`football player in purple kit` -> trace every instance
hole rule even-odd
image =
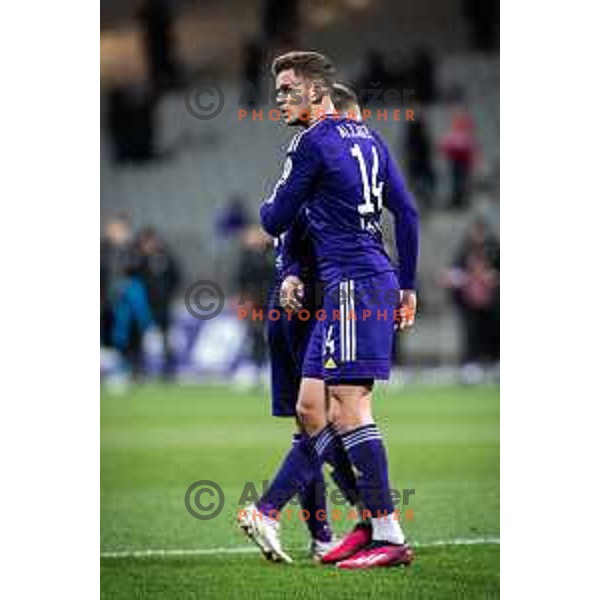
[[[317,260],[317,275],[325,283],[324,320],[319,320],[312,330],[303,364],[297,412],[306,435],[306,451],[280,483],[279,491],[286,490],[288,499],[314,478],[315,469],[325,460],[335,465],[341,454],[354,466],[361,501],[372,516],[369,526],[360,525],[322,560],[335,563],[342,568],[354,569],[409,564],[413,554],[395,517],[389,486],[386,451],[370,410],[373,380],[389,378],[396,308],[403,304],[401,328],[411,326],[416,308],[415,276],[418,244],[418,213],[385,143],[365,125],[327,115],[334,110],[329,94],[333,75],[333,65],[319,53],[293,52],[274,60],[273,69],[280,102],[289,125],[303,125],[304,131],[296,137],[272,196],[261,207],[261,222],[266,232],[277,236],[288,229],[299,212],[304,211]],[[257,507],[261,517],[252,517],[257,537],[278,537],[269,515],[287,503],[286,497],[265,496]],[[399,267],[395,268],[383,248],[380,218],[384,205],[394,215]],[[337,412],[335,426],[327,421],[323,389],[324,383]]]
[[[308,234],[308,222],[302,210],[287,231],[274,239],[276,254],[276,278],[270,294],[268,315],[277,310],[278,318],[268,318],[267,335],[271,358],[271,383],[272,415],[278,417],[296,417],[296,407],[307,343],[316,321],[314,315],[319,308],[315,278],[317,266],[314,248]],[[307,515],[306,522],[311,538],[310,552],[314,559],[319,560],[335,546],[327,517],[326,487],[322,469],[317,469],[313,478],[298,490],[300,505]],[[239,515],[239,526],[259,547],[265,558],[274,562],[291,562],[291,558],[282,549],[278,536],[269,534],[278,531],[278,525],[265,529],[264,535],[253,534],[251,514],[255,507],[251,505]],[[298,456],[311,450],[306,446],[306,435],[299,423],[298,431],[292,436],[292,445],[263,498],[269,498],[279,492],[281,478],[285,487],[289,470],[293,468]],[[358,494],[355,477],[349,460],[344,460],[343,450],[340,444],[337,452],[336,463],[331,474],[334,481],[349,502],[354,503]],[[344,85],[334,84],[334,107],[341,114],[359,115],[360,111],[355,94]],[[310,318],[301,320],[296,314],[302,308],[308,311]],[[294,137],[288,149],[294,148],[296,142]],[[349,489],[355,494],[353,498],[349,493]],[[287,498],[285,489],[281,492]]]

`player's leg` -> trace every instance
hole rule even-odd
[[[322,513],[318,511],[326,510],[325,484],[322,469],[317,469],[314,478],[299,495],[302,508],[308,511],[309,517],[307,521],[307,525],[314,539],[324,540],[323,520],[318,518]],[[301,376],[303,367],[311,340],[314,346],[316,342],[321,340],[317,331],[312,339],[312,333],[318,323],[313,319],[307,323],[298,319],[293,319],[285,330],[288,337],[288,346],[293,348],[293,353],[296,363],[296,372]],[[319,366],[310,373],[315,377],[314,387],[311,393],[314,395],[314,407],[318,414],[322,415],[327,402],[325,395],[326,390],[321,377],[321,370]],[[301,382],[297,389],[298,393],[293,408],[294,412],[297,416],[296,406]],[[326,521],[326,530],[330,533],[327,537],[331,540],[331,529]],[[299,430],[307,435],[299,419]]]
[[[286,345],[286,338],[281,324],[274,321],[268,321],[267,328],[267,336],[271,359],[271,408],[273,416],[282,417],[291,417],[295,416],[294,406],[299,380],[294,371],[294,363]],[[279,522],[275,519],[265,519],[255,504],[251,504],[238,514],[238,525],[242,530],[259,548],[267,560],[291,562],[289,556],[283,552],[279,538]],[[278,486],[278,479],[281,473],[293,468],[299,448],[298,439],[294,435],[290,448],[285,456],[277,474],[271,482],[267,492],[273,494]],[[265,503],[269,500],[264,495],[257,504]]]
[[[280,407],[278,412],[274,409],[274,414],[285,414],[285,416],[296,416],[296,405],[300,383],[302,367],[312,332],[316,323],[314,319],[304,321],[296,317],[273,322],[273,334],[270,339],[270,347],[286,358],[282,375],[288,374],[288,392],[285,399],[285,407]],[[313,479],[303,488],[298,492],[301,507],[308,516],[305,522],[311,536],[311,555],[315,558],[319,558],[331,548],[332,542],[332,533],[327,517],[327,507],[325,485],[322,469],[315,471]],[[301,437],[306,435],[298,423],[298,433],[294,436],[297,443]],[[278,334],[286,339],[282,340],[273,339]],[[322,397],[317,400],[322,407],[324,401]],[[323,393],[324,389],[321,385],[319,392]],[[281,364],[281,360],[277,360],[277,364]]]
[[[326,487],[322,471],[314,461],[306,432],[296,432],[293,437],[292,445],[281,463],[275,476],[261,497],[255,508],[268,518],[279,515],[294,494],[298,494],[301,507],[308,516],[306,523],[311,536],[311,553],[314,558],[319,558],[332,548],[332,532],[327,517]]]
[[[284,458],[275,476],[255,506],[249,506],[240,518],[240,525],[262,550],[266,558],[276,561],[292,562],[290,558],[283,550],[279,532],[279,519],[284,506],[298,493],[306,509],[313,512],[313,519],[310,526],[313,537],[313,550],[318,554],[322,554],[330,549],[331,533],[327,521],[319,521],[322,517],[319,504],[325,505],[325,499],[318,496],[319,493],[324,494],[324,486],[315,491],[312,486],[318,478],[322,479],[320,466],[314,461],[312,448],[306,433],[296,433],[292,446]]]
[[[259,511],[268,517],[277,518],[286,504],[297,494],[302,495],[308,492],[314,480],[318,475],[308,435],[303,432],[295,434],[292,446],[282,462],[276,474],[256,505]],[[321,406],[317,410],[323,414],[323,421],[325,413],[325,405],[324,382],[317,380],[303,380],[300,386],[300,390],[308,384],[311,388],[311,397],[316,406]]]
[[[276,477],[257,505],[264,514],[277,514],[297,492],[301,497],[310,487],[315,479],[322,478],[321,471],[322,463],[315,455],[316,434],[321,434],[323,439],[327,438],[327,445],[319,444],[319,449],[323,451],[324,459],[338,471],[337,480],[346,482],[343,492],[356,495],[355,480],[350,465],[336,431],[328,426],[326,415],[326,391],[322,371],[323,322],[318,322],[311,331],[307,345],[302,369],[303,375],[298,392],[298,401],[295,408],[301,428],[307,434],[298,437],[293,453],[283,463]],[[273,390],[282,389],[287,379],[273,379]]]
[[[331,548],[332,537],[328,522],[324,519],[326,504],[324,493],[324,482],[320,471],[316,471],[305,433],[298,432],[293,435],[292,443],[273,478],[257,503],[248,507],[240,516],[240,526],[257,544],[266,558],[275,561],[292,562],[284,551],[280,539],[280,515],[285,506],[297,492],[299,496],[302,508],[308,511],[312,519],[308,525],[312,540],[311,549],[319,554],[323,554]],[[315,482],[320,475],[320,486],[315,490]]]
[[[315,469],[314,479],[303,489],[299,493],[300,506],[307,518],[305,522],[311,537],[310,550],[310,555],[316,560],[318,560],[333,548],[335,544],[328,518],[327,505],[326,484],[322,469]]]
[[[345,451],[337,453],[337,460],[336,464],[332,464],[331,476],[334,482],[343,495],[348,504],[355,507],[362,516],[362,505],[359,498],[355,475],[350,462]],[[337,447],[343,449],[343,445],[338,424],[340,411],[339,404],[336,399],[331,396],[327,389],[327,420],[334,432]]]
[[[318,321],[315,329],[316,335],[311,336],[303,366],[303,377],[298,398],[297,410],[299,419],[310,438],[311,444],[315,450],[316,460],[329,463],[333,468],[332,477],[340,490],[351,505],[357,506],[359,500],[355,477],[352,466],[344,449],[339,432],[335,424],[337,405],[335,398],[329,398],[329,415],[324,415],[322,411],[323,404],[320,398],[324,388],[322,379],[329,373],[338,371],[345,354],[346,343],[341,338],[347,327],[340,323],[340,295],[337,289],[329,288],[324,299],[325,318]]]
[[[355,505],[358,494],[356,483],[356,479],[336,428],[329,422],[326,408],[327,404],[326,387],[323,380],[324,374],[323,348],[326,341],[326,333],[328,329],[328,320],[323,320],[316,324],[314,333],[310,339],[306,353],[302,370],[303,376],[298,396],[297,410],[298,418],[309,437],[309,442],[314,452],[314,458],[320,470],[324,461],[332,467],[332,478],[348,502]]]
[[[307,434],[307,441],[317,468],[322,469],[322,464],[327,463],[333,468],[332,477],[349,503],[355,504],[358,496],[355,477],[336,428],[327,419],[327,413],[323,400],[319,401],[319,397],[325,398],[325,386],[322,380],[305,377],[301,383],[297,408],[299,420]]]
[[[276,476],[258,503],[256,508],[271,531],[275,531],[273,521],[295,494],[303,494],[308,486],[318,475],[322,467],[322,462],[327,461],[339,470],[344,463],[352,478],[351,468],[336,432],[327,427],[325,387],[322,377],[322,367],[323,323],[319,322],[311,333],[303,368],[303,376],[298,394],[297,414],[303,429],[307,435],[299,437],[293,449],[284,460]],[[275,545],[275,551],[277,555],[280,546]],[[282,383],[273,381],[274,385]],[[272,538],[267,543],[272,544]],[[259,535],[262,528],[258,528]]]
[[[307,484],[305,488],[299,492],[300,506],[308,517],[305,522],[311,535],[311,554],[313,558],[318,560],[334,546],[332,531],[327,518],[326,486],[322,468],[316,468],[313,480]],[[296,371],[300,377],[306,353],[316,321],[313,319],[307,322],[294,318],[284,329],[288,339],[288,345],[292,350],[296,365]],[[320,398],[318,402],[320,411],[326,402],[326,398]],[[324,386],[320,385],[317,393],[324,394],[325,390]],[[305,434],[299,422],[299,431]],[[292,409],[296,412],[296,401]],[[300,386],[296,388],[298,392]]]
[[[303,367],[303,376],[298,397],[297,411],[299,419],[308,436],[309,444],[313,452],[313,456],[317,470],[321,470],[322,464],[326,462],[333,467],[332,476],[336,484],[350,504],[357,505],[358,493],[354,472],[342,444],[341,439],[335,427],[329,422],[325,409],[326,390],[323,380],[323,348],[326,340],[325,333],[329,330],[327,320],[317,322],[315,335],[311,336],[310,342],[306,354]]]
[[[389,482],[387,455],[382,435],[374,422],[371,410],[372,382],[348,381],[330,387],[330,392],[340,404],[338,422],[344,447],[353,466],[358,475],[357,484],[364,508],[371,514],[371,544],[338,564],[341,568],[358,568],[410,563],[412,552],[405,542],[405,537],[394,511]]]
[[[325,447],[321,446],[321,460],[329,463],[332,467],[331,476],[338,489],[342,492],[346,501],[355,508],[358,516],[358,521],[352,531],[345,535],[341,541],[331,546],[329,550],[320,557],[322,563],[335,563],[354,554],[371,542],[371,529],[370,520],[361,501],[355,474],[351,463],[344,449],[338,424],[340,418],[339,405],[336,399],[328,395],[328,412],[327,416],[328,426],[327,431],[331,433],[330,441]],[[314,439],[322,440],[322,436]]]
[[[394,511],[389,482],[387,456],[382,437],[374,421],[372,413],[372,391],[374,379],[386,379],[389,374],[393,334],[393,322],[395,303],[384,299],[384,294],[373,294],[374,290],[398,289],[395,277],[391,274],[359,282],[343,282],[340,288],[341,319],[338,328],[333,330],[328,351],[337,367],[329,372],[328,391],[337,407],[336,422],[347,455],[357,475],[357,485],[364,508],[371,514],[372,533],[370,543],[337,565],[346,568],[360,568],[409,563],[413,552],[405,543],[405,539]],[[350,551],[346,539],[325,558],[325,562],[338,561],[343,551]],[[378,318],[377,309],[387,311]]]
[[[314,555],[320,556],[330,549],[332,539],[331,530],[325,516],[326,512],[325,486],[321,470],[315,468],[306,434],[300,429],[294,434],[291,447],[284,458],[277,472],[257,504],[249,506],[240,516],[240,526],[257,544],[267,559],[291,561],[283,551],[279,537],[279,521],[275,518],[294,495],[298,493],[302,508],[308,512],[307,526],[312,536],[311,550]],[[272,412],[274,416],[287,417],[296,416],[295,408],[300,380],[297,354],[302,345],[301,335],[310,334],[311,329],[301,330],[297,327],[287,328],[284,321],[269,322],[268,337],[271,353],[271,374]],[[324,385],[320,385],[320,402],[324,405]]]

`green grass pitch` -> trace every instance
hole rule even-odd
[[[415,518],[403,524],[408,537],[417,544],[415,561],[409,569],[397,568],[347,573],[314,564],[307,556],[308,539],[304,525],[297,519],[282,522],[284,546],[296,560],[291,566],[266,563],[234,526],[239,498],[246,481],[256,482],[257,490],[270,477],[289,444],[293,422],[270,417],[267,391],[235,392],[224,386],[189,386],[138,385],[121,397],[101,396],[101,589],[103,598],[127,599],[326,598],[499,598],[499,391],[497,387],[400,388],[381,386],[375,392],[375,411],[388,448],[392,485],[399,490],[414,488],[409,504]],[[183,504],[187,486],[200,479],[214,480],[223,488],[225,503],[222,511],[214,520],[203,521],[192,518]],[[113,556],[109,553],[152,549],[175,551],[167,556]],[[333,527],[340,532],[350,526],[342,520]],[[201,551],[189,555],[179,550]]]

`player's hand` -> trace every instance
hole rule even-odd
[[[400,319],[398,323],[400,331],[413,327],[417,309],[417,297],[416,290],[400,290]]]
[[[284,279],[281,285],[279,298],[281,307],[287,310],[291,310],[294,312],[298,312],[302,307],[302,303],[304,296],[304,284],[296,275],[290,275]]]

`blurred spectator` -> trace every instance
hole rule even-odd
[[[107,224],[101,242],[101,342],[105,345],[113,346],[120,352],[125,364],[125,369],[135,377],[142,371],[142,336],[152,323],[151,312],[146,291],[140,276],[140,267],[139,256],[131,240],[131,227],[128,217],[119,215]]]
[[[465,238],[460,245],[456,257],[455,264],[462,267],[466,264],[469,255],[476,252],[484,255],[490,263],[494,269],[500,270],[500,250],[499,243],[497,239],[490,230],[486,220],[480,218],[475,218],[467,230]]]
[[[250,223],[250,219],[246,200],[241,194],[234,194],[229,197],[225,204],[217,209],[214,219],[214,235],[211,240],[211,261],[213,269],[213,275],[227,291],[231,291],[237,288],[237,265],[240,255],[238,243],[240,235]]]
[[[436,183],[436,177],[432,162],[432,145],[430,135],[424,118],[422,114],[413,121],[407,122],[407,130],[404,142],[404,153],[410,185],[420,203],[424,208],[429,209],[433,208]]]
[[[248,212],[244,198],[241,195],[237,194],[231,196],[223,208],[217,214],[215,222],[215,226],[218,236],[224,238],[228,238],[244,229],[249,223],[249,217]]]
[[[272,256],[268,249],[272,239],[257,226],[249,226],[243,231],[241,254],[237,278],[237,285],[240,295],[240,301],[251,315],[253,310],[263,311],[263,319],[248,319],[250,348],[249,352],[252,362],[258,367],[263,367],[266,361],[267,352],[265,330],[267,315],[267,306],[269,290],[272,284],[274,270]]]
[[[463,365],[479,365],[499,362],[500,353],[500,301],[499,286],[500,260],[499,243],[489,231],[485,222],[478,219],[470,225],[465,240],[462,242],[452,267],[443,273],[441,281],[442,285],[451,291],[461,319],[463,332]]]
[[[152,159],[155,155],[154,146],[155,98],[149,86],[145,82],[122,81],[112,87],[108,94],[108,130],[111,138],[113,149],[113,157],[116,162],[144,162]]]
[[[152,324],[152,316],[145,288],[137,272],[131,269],[125,278],[120,281],[116,287],[114,303],[114,322],[112,334],[113,345],[121,354],[125,362],[125,368],[134,379],[141,375],[143,371],[143,363],[142,344],[144,335]]]
[[[179,268],[174,258],[168,249],[163,239],[153,229],[146,229],[139,233],[136,242],[136,250],[138,254],[138,272],[145,289],[148,299],[153,323],[158,327],[162,335],[164,361],[163,362],[163,373],[166,378],[172,374],[172,358],[168,336],[170,324],[170,309],[172,301],[180,280]]]
[[[440,149],[447,161],[449,167],[451,180],[451,192],[450,203],[451,207],[459,209],[468,206],[470,192],[472,171],[476,155],[476,142],[474,132],[474,126],[471,118],[464,110],[453,114],[450,130],[443,137],[440,144]]]
[[[436,93],[435,82],[435,62],[432,54],[425,48],[418,48],[415,52],[410,72],[410,78],[409,80],[415,89],[415,96],[417,100],[426,104],[432,102],[435,98]]]
[[[369,105],[369,103],[380,104],[384,102],[385,92],[390,88],[393,81],[393,76],[387,68],[384,57],[381,53],[375,50],[370,50],[365,56],[363,68],[357,79],[357,93],[361,104]]]
[[[130,220],[126,214],[118,214],[105,225],[101,238],[100,263],[100,287],[101,309],[101,346],[112,346],[112,329],[114,321],[113,308],[113,292],[117,283],[125,276],[127,265],[130,259],[132,233]]]
[[[173,56],[173,44],[172,25],[173,21],[172,12],[169,0],[140,0],[138,11],[138,16],[142,25],[144,46],[148,67],[154,91],[159,91],[169,87],[176,86],[179,78],[178,67]]]

